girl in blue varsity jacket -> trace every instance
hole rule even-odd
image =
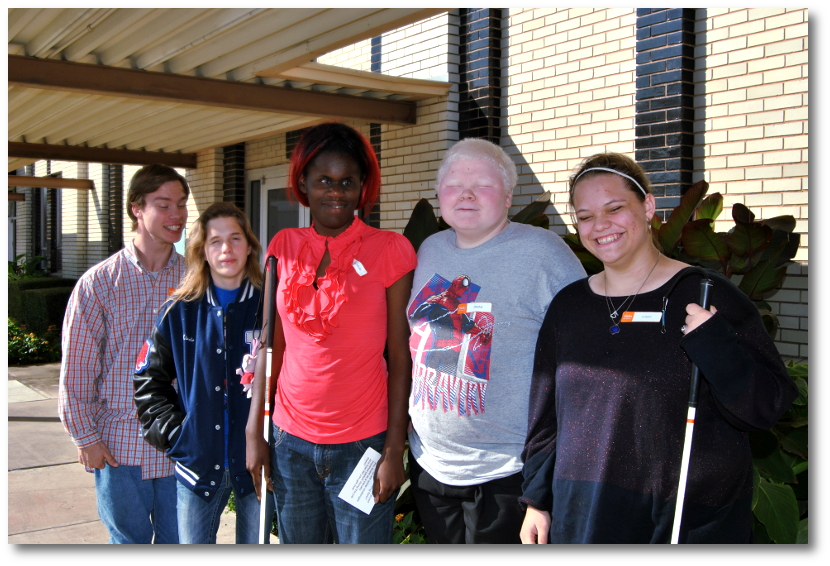
[[[233,489],[236,509],[236,543],[258,543],[260,505],[245,464],[246,450],[245,430],[250,404],[236,369],[242,367],[244,355],[252,351],[262,279],[258,258],[261,248],[244,214],[231,203],[220,202],[210,206],[197,220],[188,239],[186,254],[187,271],[182,283],[164,306],[154,328],[137,361],[134,379],[135,400],[145,440],[168,455],[174,461],[177,484],[177,512],[180,544],[215,543],[221,515]],[[271,507],[268,517],[273,516],[273,498],[265,498]]]

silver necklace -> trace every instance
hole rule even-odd
[[[604,283],[605,299],[612,325],[609,330],[612,336],[618,334],[620,330],[617,320],[620,311],[625,312],[625,306],[628,301],[628,309],[631,306],[645,283],[653,272],[659,262],[661,254],[658,250],[657,260],[643,281],[635,292],[624,299],[620,306],[615,308],[608,294],[607,287],[607,271],[604,277]]]

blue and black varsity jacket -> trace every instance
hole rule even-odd
[[[242,284],[235,301],[229,304],[225,313],[216,297],[212,281],[206,294],[199,301],[178,301],[168,309],[166,303],[138,359],[134,378],[135,400],[145,440],[168,455],[175,463],[175,474],[179,482],[207,501],[211,500],[221,484],[225,463],[224,399],[226,385],[228,398],[228,466],[233,487],[240,496],[254,492],[253,481],[245,466],[246,450],[245,430],[250,404],[236,371],[242,364],[243,356],[249,352],[252,339],[259,332],[254,330],[260,293],[246,278]],[[177,378],[178,393],[172,382]]]

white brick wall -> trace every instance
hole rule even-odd
[[[807,9],[762,9],[698,9],[695,83],[696,105],[696,178],[708,178],[711,193],[720,191],[724,196],[724,205],[727,212],[735,202],[745,204],[761,219],[782,215],[793,215],[798,221],[797,231],[807,234],[808,139],[808,70]],[[805,237],[795,259],[806,263],[809,249]],[[725,212],[715,229],[726,230],[731,224],[731,215]]]
[[[551,229],[563,235],[571,224],[567,208],[567,179],[578,162],[594,153],[611,151],[634,155],[634,141],[636,12],[632,9],[564,9],[507,9],[507,27],[503,34],[503,93],[502,145],[519,166],[519,179],[511,210],[513,215],[546,191],[552,191]]]

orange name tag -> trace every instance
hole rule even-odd
[[[645,312],[627,311],[622,314],[621,321],[622,323],[635,322],[661,322],[662,312]]]
[[[461,314],[469,313],[474,312],[491,312],[492,307],[492,303],[486,302],[473,302],[471,303],[464,303],[459,305],[457,312]]]

